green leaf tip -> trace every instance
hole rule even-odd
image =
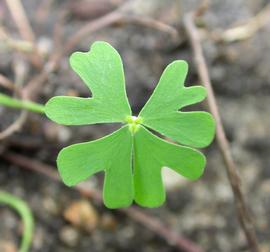
[[[163,72],[153,93],[137,117],[132,115],[125,88],[125,81],[122,60],[117,51],[109,44],[105,42],[95,42],[91,47],[89,52],[76,52],[71,55],[70,60],[71,67],[80,77],[92,93],[92,97],[86,98],[62,96],[57,96],[50,99],[45,106],[45,113],[49,118],[57,123],[67,125],[86,125],[91,124],[120,122],[124,125],[118,130],[100,139],[88,142],[71,145],[61,150],[57,159],[57,164],[60,175],[64,183],[69,186],[73,186],[95,174],[104,171],[103,195],[104,203],[108,208],[128,207],[134,201],[138,204],[145,207],[159,207],[165,200],[165,191],[162,180],[161,173],[162,167],[168,167],[190,180],[196,180],[202,175],[206,164],[206,157],[195,148],[205,147],[212,142],[215,132],[215,122],[211,114],[201,111],[183,112],[183,108],[201,101],[206,98],[207,93],[205,88],[201,86],[184,87],[184,83],[188,70],[188,63],[182,60],[177,60],[168,65]],[[170,143],[151,133],[149,129],[171,139],[177,143]]]

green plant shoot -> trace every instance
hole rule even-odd
[[[12,208],[17,211],[17,213],[21,216],[23,224],[23,231],[21,243],[18,252],[29,252],[33,238],[34,228],[35,224],[34,223],[34,219],[31,210],[27,204],[23,200],[8,193],[0,190],[0,205],[4,204]]]
[[[161,171],[162,167],[169,167],[181,175],[191,180],[198,179],[203,173],[206,162],[205,155],[191,147],[199,148],[205,147],[211,143],[215,132],[215,123],[211,114],[204,112],[181,112],[182,108],[202,101],[206,96],[206,90],[201,86],[185,87],[184,83],[188,69],[187,62],[180,60],[175,61],[166,67],[152,95],[137,117],[133,117],[126,93],[123,66],[121,58],[117,51],[109,44],[105,42],[95,42],[88,52],[74,52],[70,58],[70,65],[92,92],[92,98],[85,98],[62,96],[57,96],[50,99],[45,106],[45,113],[49,118],[57,123],[67,125],[85,125],[101,123],[112,123],[119,122],[123,124],[121,128],[109,135],[97,140],[83,143],[75,144],[62,149],[57,157],[57,164],[61,177],[66,185],[73,186],[99,172],[104,171],[105,175],[103,190],[104,204],[109,208],[127,207],[134,201],[138,204],[145,207],[159,207],[165,200],[165,192],[162,180]],[[170,143],[151,133],[150,129],[182,145]]]

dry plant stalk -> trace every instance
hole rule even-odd
[[[21,1],[19,0],[6,0],[6,3],[8,7],[12,17],[15,23],[22,38],[27,41],[32,43],[35,46],[35,39],[36,41],[35,35],[28,19]],[[33,65],[38,68],[41,68],[42,64],[42,60],[36,47],[35,47],[34,47],[30,58]]]
[[[255,16],[248,20],[245,24],[234,27],[228,29],[222,33],[220,39],[225,42],[231,42],[248,39],[252,36],[264,26],[270,22],[270,4],[268,4],[264,9]]]
[[[214,117],[216,121],[216,140],[221,154],[224,160],[226,170],[228,177],[233,193],[238,216],[241,226],[243,230],[251,252],[260,252],[257,239],[254,225],[247,205],[245,201],[241,186],[241,182],[237,172],[237,168],[232,157],[229,144],[225,134],[223,125],[221,119],[216,100],[213,90],[209,75],[209,73],[202,49],[199,33],[194,23],[194,19],[197,13],[189,13],[184,16],[184,25],[191,44],[194,55],[194,59],[198,72],[201,83],[206,87],[208,91],[208,95],[207,102],[210,111]]]

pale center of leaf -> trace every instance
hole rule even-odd
[[[140,129],[140,124],[142,123],[142,119],[141,117],[131,116],[127,116],[126,119],[126,121],[129,127],[130,132],[133,134],[138,131],[139,127]]]

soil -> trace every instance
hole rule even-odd
[[[269,114],[270,100],[270,22],[250,38],[245,40],[231,43],[219,43],[210,34],[219,33],[237,24],[244,23],[263,9],[269,1],[263,0],[227,0],[225,1],[212,1],[201,22],[204,50],[206,58],[222,118],[242,183],[246,198],[251,210],[262,251],[270,251],[270,154],[270,118]],[[154,251],[171,252],[178,250],[151,231],[115,210],[110,210],[94,201],[88,201],[88,210],[92,221],[90,230],[78,225],[64,215],[73,203],[81,204],[82,196],[72,189],[39,174],[24,170],[8,162],[4,161],[0,158],[0,189],[12,193],[25,200],[32,209],[36,224],[32,252],[67,252],[71,251],[114,252],[150,252]],[[203,177],[195,182],[175,179],[173,174],[166,174],[167,202],[160,208],[142,210],[158,218],[173,230],[185,236],[209,252],[229,252],[248,251],[246,241],[238,222],[233,197],[219,150],[215,142],[211,146],[203,150],[207,158],[207,166]],[[124,62],[128,95],[135,114],[139,112],[154,88],[162,71],[168,63],[176,59],[186,59],[190,66],[187,84],[199,83],[190,46],[182,27],[182,18],[185,13],[198,7],[199,1],[182,1],[178,0],[162,1],[149,1],[135,0],[131,9],[133,13],[152,17],[174,26],[179,30],[180,38],[178,42],[172,41],[168,35],[156,30],[136,24],[122,24],[102,29],[84,38],[74,50],[86,51],[95,40],[104,40],[110,42],[120,53]],[[54,166],[58,151],[63,147],[77,142],[93,140],[112,132],[118,125],[101,125],[77,127],[68,127],[56,125],[44,117],[31,113],[23,129],[0,143],[0,148],[12,151]],[[59,14],[66,8],[69,13],[64,24],[65,37],[68,37],[90,20],[96,18],[97,13],[87,15],[74,7],[71,1],[50,1],[48,12],[39,6],[47,1],[23,0],[27,15],[36,34],[39,46],[49,51],[53,49],[52,33]],[[51,74],[37,97],[37,102],[44,103],[52,96],[57,95],[73,94],[84,97],[89,96],[88,90],[68,66],[68,54],[62,58],[59,70]],[[8,208],[0,206],[0,245],[7,251],[13,251],[18,246],[21,230],[19,219],[16,214]],[[21,54],[2,48],[0,40],[0,73],[14,81],[14,65],[25,58]],[[0,1],[0,17],[3,27],[15,38],[20,38],[15,25],[4,3]],[[0,107],[0,129],[4,129],[19,115],[18,111]],[[89,185],[99,187],[100,176],[89,180]],[[39,71],[30,68],[26,78],[25,83]],[[101,8],[99,16],[109,11]],[[205,109],[202,105],[198,109]]]

